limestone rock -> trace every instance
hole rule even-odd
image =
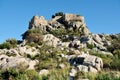
[[[38,62],[38,60],[30,60],[28,64],[29,64],[28,70],[29,69],[35,69],[35,67],[34,67]]]
[[[79,50],[75,50],[74,48],[70,48],[69,51],[69,53],[76,54],[81,54]]]
[[[0,53],[1,54],[5,54],[9,56],[19,56],[19,54],[17,50],[16,49],[12,49],[8,50],[9,49],[4,49],[2,50],[1,48]]]
[[[1,59],[0,64],[1,69],[5,69],[14,68],[18,69],[21,68],[27,68],[29,65],[26,59],[21,57],[10,57],[1,55],[0,59],[1,57],[0,61]]]
[[[48,24],[46,20],[45,20],[43,16],[39,17],[40,16],[33,16],[33,17],[30,22],[29,25],[29,29],[37,28],[38,29],[41,27],[39,26],[44,26]]]
[[[57,66],[61,69],[65,68],[65,65],[64,64],[60,64]]]
[[[51,19],[53,20],[48,21],[48,23],[51,27],[52,25],[52,28],[56,29],[60,28],[64,28],[64,25],[60,23],[62,18],[62,16],[54,16],[56,17]]]
[[[39,52],[35,47],[24,46],[22,47],[18,47],[17,50],[20,55],[23,56],[28,54],[34,56],[40,53]]]
[[[43,36],[45,37],[44,38],[43,41],[47,42],[45,44],[50,46],[54,46],[55,47],[59,44],[60,40],[51,34],[47,34]]]
[[[83,65],[91,66],[97,69],[98,71],[102,69],[103,67],[103,63],[101,58],[95,56],[89,55],[87,55],[84,59]]]
[[[49,70],[43,69],[41,71],[40,69],[39,75],[48,75],[49,74]]]
[[[80,34],[87,35],[90,33],[89,30],[88,30],[86,25],[84,21],[84,17],[79,15],[71,14],[65,14],[62,19],[63,19],[64,24],[65,22],[66,28],[67,28],[74,31],[77,30],[78,30]]]
[[[69,45],[69,47],[72,47],[77,49],[78,48],[82,45],[81,44],[80,40],[76,39],[72,41],[71,41]]]
[[[78,71],[88,72],[88,67],[83,65],[78,65],[77,68]]]
[[[93,40],[96,40],[94,41],[100,44],[103,45],[102,40],[99,36],[98,34],[93,34]]]
[[[91,66],[88,66],[88,71],[90,72],[97,73],[99,71],[97,69]]]
[[[63,20],[67,22],[70,21],[79,21],[83,22],[84,21],[84,17],[82,16],[77,15],[73,14],[65,14],[63,18]]]
[[[77,72],[77,70],[75,69],[71,69],[69,74],[71,77],[75,77],[75,76]]]
[[[75,66],[77,66],[78,70],[88,72],[95,72],[99,71],[103,68],[103,64],[102,59],[96,56],[91,55],[87,54],[82,54],[78,56],[73,55],[75,56],[72,55],[71,58],[69,55],[69,61],[70,65]]]

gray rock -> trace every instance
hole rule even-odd
[[[75,77],[77,72],[77,70],[75,69],[71,69],[69,74],[71,77]]]
[[[60,40],[51,34],[48,34],[44,35],[44,37],[43,41],[47,42],[44,44],[55,47],[60,43]]]
[[[19,47],[17,48],[17,52],[22,56],[26,55],[27,54],[32,55],[30,56],[34,56],[41,53],[39,53],[39,52],[35,47],[23,46],[24,47]]]
[[[89,55],[87,56],[86,56],[84,60],[83,65],[90,66],[91,66],[97,69],[98,71],[102,69],[103,67],[103,62],[101,58],[95,56]]]
[[[65,65],[64,64],[60,64],[57,66],[61,69],[65,68]]]
[[[35,29],[33,28],[38,29],[42,28],[40,27],[42,26],[46,26],[48,24],[46,20],[45,20],[43,16],[39,17],[40,16],[33,16],[33,17],[30,22],[29,25],[29,29]]]
[[[73,55],[75,56],[71,55],[73,56],[69,57],[69,61],[70,65],[74,66],[78,66],[78,68],[81,72],[82,68],[84,72],[85,71],[96,72],[96,70],[99,71],[103,68],[103,63],[102,59],[96,56],[91,55],[87,54],[82,54],[78,56]]]
[[[102,40],[99,36],[98,34],[93,34],[93,40],[99,44],[103,45]]]
[[[28,62],[25,58],[19,57],[6,57],[8,56],[5,57],[4,55],[4,58],[2,54],[1,57],[2,55],[0,63],[1,69],[6,69],[13,68],[20,69],[18,68],[23,68],[27,69],[29,65]]]
[[[0,55],[0,68],[3,69],[15,68],[16,69],[34,69],[35,64],[36,66],[37,61],[31,60],[30,59],[19,56],[13,57],[14,56],[9,57],[5,55]]]
[[[69,53],[76,54],[81,54],[79,50],[75,50],[74,48],[70,48],[69,51]]]
[[[78,71],[88,72],[88,67],[84,65],[78,65],[77,68]]]
[[[41,71],[40,69],[39,75],[48,75],[49,74],[49,70],[43,69]]]
[[[74,14],[66,14],[63,16],[63,20],[67,22],[70,21],[79,21],[83,22],[84,21],[84,17],[83,16],[79,16]]]
[[[78,48],[82,45],[81,44],[80,40],[76,39],[72,41],[71,41],[69,45],[69,47],[72,47],[77,49]]]
[[[88,66],[88,71],[90,72],[97,73],[99,71],[97,69],[91,66]]]

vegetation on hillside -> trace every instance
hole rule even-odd
[[[13,38],[9,39],[6,40],[6,41],[1,44],[0,45],[0,49],[8,49],[13,48],[17,46],[17,40]]]

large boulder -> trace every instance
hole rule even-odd
[[[100,71],[103,67],[103,63],[102,59],[96,56],[91,55],[87,54],[83,53],[85,54],[77,55],[79,56],[71,55],[66,58],[68,59],[71,66],[77,66],[77,68],[79,71],[90,72],[95,72]]]
[[[69,45],[69,47],[72,47],[77,49],[78,48],[82,45],[81,44],[80,40],[76,39],[72,41],[71,41]]]
[[[24,46],[22,47],[18,47],[17,50],[19,54],[23,56],[28,54],[29,55],[34,56],[40,53],[39,52],[35,47],[34,47]]]
[[[84,65],[78,65],[77,68],[78,71],[81,71],[88,72],[88,67]]]
[[[74,68],[73,67],[70,71],[69,75],[71,76],[69,77],[75,77],[76,76],[77,70]]]
[[[79,21],[84,22],[84,17],[79,15],[71,14],[66,14],[63,16],[63,20],[66,22],[71,21]]]
[[[12,57],[14,56],[9,57],[5,55],[0,55],[0,68],[3,69],[15,68],[16,69],[34,69],[35,64],[36,66],[37,61],[33,61],[28,58],[20,57],[22,56]]]
[[[15,49],[8,49],[10,50],[6,49],[0,49],[0,54],[4,54],[10,56],[19,56],[19,54],[17,50]]]
[[[93,40],[99,44],[103,45],[102,40],[98,34],[93,34]]]
[[[79,15],[71,14],[65,14],[62,18],[65,25],[66,25],[66,29],[67,28],[70,30],[74,30],[74,31],[78,30],[79,33],[83,35],[89,35],[90,32],[89,31],[87,28],[86,23],[84,21],[84,17]]]
[[[45,36],[44,34],[44,39],[42,40],[46,43],[44,44],[55,47],[60,43],[60,39],[58,38],[57,38],[51,34],[46,34]]]
[[[39,75],[48,75],[49,74],[49,70],[43,69],[41,71],[40,69]]]
[[[83,65],[90,66],[91,66],[97,69],[98,71],[102,69],[103,67],[103,63],[102,59],[96,56],[91,55],[87,54],[88,55],[83,54],[78,57],[79,58],[84,58]]]
[[[39,30],[40,26],[46,26],[48,24],[46,20],[45,20],[43,16],[39,17],[40,16],[33,16],[33,17],[30,22],[29,25],[29,29],[38,28]]]
[[[91,66],[79,65],[78,64],[77,69],[78,71],[89,72],[91,72],[96,73],[97,71],[97,69],[96,69]]]
[[[62,27],[63,29],[64,25],[62,24],[61,23],[62,16],[54,16],[56,17],[52,18],[52,20],[48,21],[48,23],[51,27],[52,26],[53,29],[57,29]]]

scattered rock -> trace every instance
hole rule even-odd
[[[60,64],[57,66],[61,69],[65,68],[65,65],[64,64]]]
[[[60,40],[51,34],[48,34],[44,35],[44,37],[43,41],[47,42],[44,44],[55,47],[60,43]]]
[[[116,35],[115,35],[95,34],[91,33],[88,29],[83,16],[72,14],[65,14],[60,16],[55,16],[49,21],[45,20],[43,16],[39,17],[40,16],[34,16],[31,20],[29,24],[29,31],[31,28],[31,32],[33,28],[34,29],[33,32],[39,34],[43,36],[43,40],[41,41],[45,44],[41,44],[44,45],[51,46],[51,47],[60,49],[60,51],[56,52],[59,55],[55,55],[62,59],[65,58],[67,59],[69,64],[75,68],[73,68],[71,69],[69,74],[70,78],[70,80],[74,80],[74,78],[76,75],[78,71],[88,72],[92,72],[97,73],[97,72],[102,70],[103,66],[103,62],[101,58],[96,56],[91,55],[87,52],[91,50],[94,51],[98,51],[102,54],[110,55],[113,56],[112,53],[108,52],[107,47],[108,46],[112,45],[111,44],[112,39],[116,39],[120,34]],[[30,57],[36,57],[40,52],[41,45],[39,45],[36,47],[32,47],[27,45],[27,41],[25,39],[14,48],[12,49],[0,49],[0,69],[7,69],[11,68],[20,69],[35,69],[35,67],[34,67],[39,61],[35,59],[34,60],[30,60],[33,59]],[[47,75],[49,74],[49,70],[45,69],[41,70],[40,69],[39,75]],[[66,67],[64,63],[62,63],[57,66],[62,69],[63,69]],[[48,50],[50,51],[45,51],[49,53],[54,52],[53,50],[52,50]],[[87,79],[77,79],[80,80],[89,80]],[[89,43],[89,46],[92,46],[92,48],[89,48],[88,45]],[[65,32],[61,35],[60,33],[62,33],[62,31]],[[35,31],[36,30],[40,30],[40,34],[39,31]],[[56,33],[55,33],[51,31],[56,31]],[[34,44],[37,44],[37,40],[36,43]],[[118,76],[118,74],[115,75]],[[68,32],[69,34],[66,33]],[[50,34],[53,33],[55,34]]]
[[[49,74],[49,70],[43,69],[41,71],[40,69],[39,75],[48,75]]]
[[[87,66],[83,65],[78,65],[77,68],[78,71],[88,72],[89,71]]]
[[[69,74],[71,77],[75,77],[77,72],[77,70],[75,69],[71,69]]]

